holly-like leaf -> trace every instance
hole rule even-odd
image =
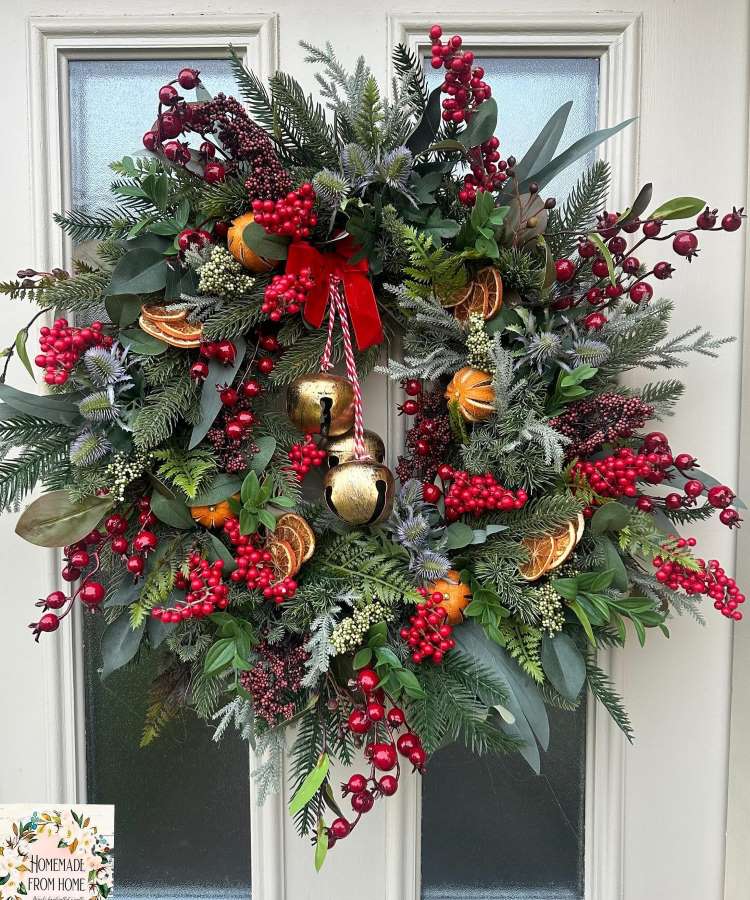
[[[114,501],[112,496],[100,497],[90,497],[80,501],[73,502],[66,490],[57,490],[43,495],[29,505],[17,522],[15,531],[20,537],[37,546],[52,548],[63,547],[80,540],[97,526]]]

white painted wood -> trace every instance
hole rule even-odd
[[[634,194],[640,175],[655,181],[657,199],[691,191],[727,209],[746,188],[748,91],[742,62],[748,55],[748,9],[745,0],[618,0],[616,12],[600,13],[597,0],[579,0],[571,12],[568,0],[507,0],[498,13],[457,12],[449,0],[435,0],[428,15],[498,53],[596,54],[600,60],[603,125],[639,112],[639,123],[611,142],[606,154],[615,164],[615,203],[623,207]],[[18,0],[5,10],[0,38],[5,76],[5,141],[14,148],[4,156],[2,278],[21,265],[58,262],[62,244],[47,215],[66,198],[65,58],[104,53],[139,55],[219,48],[229,39],[247,48],[264,75],[278,62],[312,88],[315,84],[296,44],[301,37],[320,45],[330,38],[347,64],[363,51],[381,81],[388,73],[387,51],[400,29],[417,43],[428,16],[409,0],[391,0],[387,11],[362,0],[325,0],[304,6],[296,0],[277,0],[261,14],[237,0],[182,0],[177,9],[170,0],[129,0],[126,15],[115,15],[106,0]],[[588,739],[587,896],[593,900],[719,899],[723,895],[731,656],[731,629],[708,610],[709,626],[703,631],[689,621],[674,622],[672,642],[650,636],[645,652],[635,646],[614,657],[612,672],[624,694],[637,731],[636,747],[624,746],[600,711],[593,713]],[[81,720],[78,641],[73,629],[32,648],[22,630],[31,617],[29,597],[44,595],[53,585],[54,562],[12,537],[12,522],[5,518],[0,533],[0,556],[6,568],[0,623],[3,740],[0,746],[0,800],[81,799]],[[253,865],[256,900],[347,897],[415,900],[418,895],[419,789],[416,779],[391,800],[347,846],[333,850],[323,875],[316,878],[310,864],[310,847],[290,831],[281,800],[254,814]],[[740,416],[740,346],[724,354],[720,364],[698,358],[685,374],[689,399],[667,428],[677,447],[695,452],[707,470],[735,483]],[[678,303],[676,328],[710,317],[716,333],[741,332],[743,288],[742,236],[705,238],[699,260],[667,286]],[[735,712],[726,890],[728,900],[747,896],[748,730],[744,694],[750,654],[747,626],[735,632]],[[372,426],[397,442],[400,423],[387,415],[395,400],[373,384],[367,387]],[[696,527],[704,553],[733,564],[733,536]],[[2,311],[0,343],[4,345],[25,320],[25,311],[9,303]]]

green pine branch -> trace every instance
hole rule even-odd
[[[140,450],[148,450],[167,440],[173,435],[175,427],[181,418],[195,425],[198,415],[198,389],[189,376],[184,376],[154,390],[149,394],[132,422],[134,444]]]
[[[116,207],[111,209],[98,210],[94,213],[78,209],[74,209],[61,214],[56,212],[53,216],[54,220],[73,241],[78,243],[90,240],[102,240],[106,238],[123,238],[138,221],[130,210]]]
[[[634,733],[629,717],[622,700],[615,690],[612,682],[605,672],[596,664],[594,654],[588,653],[585,658],[587,682],[594,697],[601,702],[617,725],[624,734],[630,743],[633,743]]]
[[[595,222],[597,214],[601,212],[609,190],[610,180],[610,165],[606,162],[599,159],[581,177],[568,196],[561,208],[552,210],[549,217],[545,237],[555,258],[567,257],[576,249],[579,235],[588,231]]]

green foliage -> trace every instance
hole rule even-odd
[[[433,295],[447,298],[466,283],[467,275],[462,255],[451,252],[444,247],[437,247],[432,237],[411,226],[404,226],[403,232],[405,245],[410,255],[410,263],[404,270],[406,289],[415,297],[426,298]]]
[[[601,702],[631,744],[633,741],[634,733],[629,717],[621,699],[614,689],[612,681],[602,669],[596,664],[594,651],[589,651],[585,656],[587,682],[594,697]]]
[[[500,247],[495,263],[501,274],[504,290],[516,292],[522,296],[527,296],[540,290],[544,281],[545,271],[538,258],[527,250],[514,247]]]
[[[542,683],[545,679],[540,660],[540,649],[542,637],[540,630],[533,625],[504,621],[499,624],[500,643],[528,676],[538,683]]]
[[[148,693],[148,707],[146,713],[143,730],[139,746],[143,748],[151,744],[162,732],[165,727],[180,713],[186,702],[189,690],[190,668],[182,665],[173,665],[156,677],[151,683]]]
[[[107,238],[122,238],[126,236],[138,220],[131,210],[117,207],[100,210],[92,213],[82,210],[75,209],[62,214],[55,213],[53,219],[72,240],[77,243],[92,240],[103,240]]]
[[[579,234],[589,231],[596,220],[596,215],[601,212],[609,190],[610,180],[610,166],[606,161],[598,160],[581,176],[562,206],[552,210],[549,217],[545,237],[555,258],[569,257],[576,248]]]
[[[160,477],[180,489],[189,500],[194,500],[200,491],[216,470],[216,461],[214,455],[211,451],[198,449],[186,450],[176,447],[154,450],[153,457],[161,462],[156,472]]]
[[[15,420],[0,421],[0,457],[15,450],[14,455],[0,458],[0,511],[14,509],[41,481],[42,485],[60,471],[67,471],[68,454],[71,436],[68,428],[32,419],[28,416]],[[16,436],[24,434],[35,428],[36,432],[27,439],[18,440]]]
[[[400,95],[403,100],[409,103],[416,113],[421,115],[426,108],[428,97],[428,88],[423,68],[421,62],[409,47],[403,44],[397,44],[393,51],[392,57],[393,67],[400,80]]]
[[[174,578],[183,563],[189,540],[181,534],[171,538],[163,538],[161,544],[150,558],[137,600],[130,607],[129,618],[131,629],[137,629],[144,624],[151,609],[155,606],[164,604],[174,588]]]
[[[306,96],[298,82],[288,74],[278,71],[270,78],[271,96],[276,115],[274,133],[281,135],[281,141],[286,145],[291,145],[296,164],[334,168],[338,165],[339,157],[337,139],[331,127],[327,122],[323,108],[312,100],[312,96]]]
[[[190,378],[184,363],[179,373],[180,377],[162,386],[157,387],[148,394],[132,422],[134,443],[137,448],[144,450],[150,449],[167,440],[171,437],[180,418],[194,424],[198,416],[198,389]]]

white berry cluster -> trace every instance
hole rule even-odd
[[[331,634],[330,643],[334,650],[336,655],[354,651],[361,646],[369,628],[380,621],[388,621],[393,618],[393,611],[377,600],[355,609],[351,617],[346,618],[339,623]]]
[[[468,320],[466,343],[468,354],[468,361],[470,366],[485,371],[492,372],[494,368],[492,356],[492,339],[486,331],[484,318],[481,314],[471,313]]]
[[[143,475],[151,460],[153,454],[143,451],[137,450],[132,453],[119,452],[115,454],[112,461],[107,467],[105,474],[110,491],[116,502],[123,502],[125,498],[125,491],[128,485]]]
[[[213,249],[209,260],[201,266],[199,273],[200,277],[198,287],[199,293],[223,297],[235,298],[248,293],[256,280],[247,274],[240,263],[233,257],[225,247],[217,245]]]
[[[564,610],[560,597],[549,583],[533,589],[533,592],[541,622],[541,627],[551,637],[562,630],[564,622]]]

